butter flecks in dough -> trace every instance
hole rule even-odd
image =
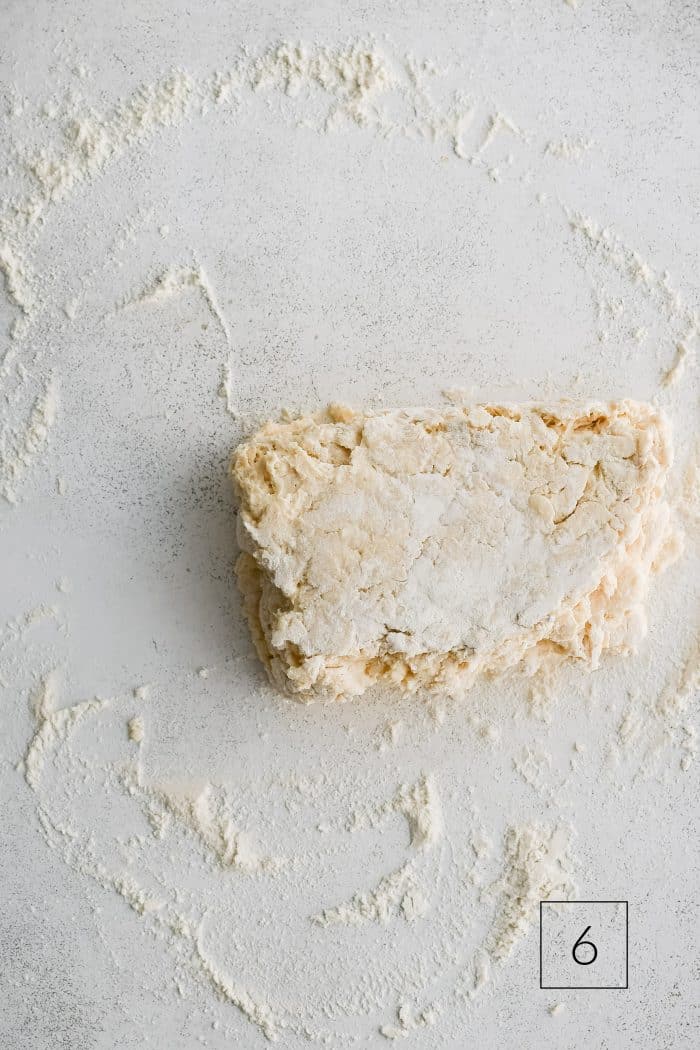
[[[231,468],[240,503],[238,576],[255,644],[274,684],[303,701],[357,695],[380,679],[409,692],[421,686],[452,693],[467,687],[478,673],[494,674],[517,665],[530,674],[553,660],[572,659],[595,669],[603,651],[631,652],[646,630],[644,605],[649,577],[667,565],[677,551],[663,490],[671,459],[670,433],[662,414],[651,405],[625,400],[615,402],[495,405],[397,411],[369,415],[336,405],[312,416],[266,424],[236,450]]]

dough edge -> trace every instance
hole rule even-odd
[[[446,408],[422,408],[366,413],[336,403],[309,415],[267,422],[237,448],[231,460],[231,473],[239,503],[238,537],[241,550],[236,563],[236,574],[254,646],[272,684],[282,693],[300,702],[335,701],[360,695],[379,682],[409,693],[422,689],[452,696],[463,694],[480,674],[492,678],[515,668],[528,677],[570,661],[594,671],[604,652],[627,654],[634,652],[646,632],[645,602],[651,577],[662,571],[681,554],[682,540],[662,491],[672,460],[671,434],[664,414],[652,405],[625,399],[610,402],[564,400],[551,402],[492,403]],[[275,620],[294,605],[273,581],[265,563],[265,551],[252,539],[249,524],[254,497],[245,466],[246,458],[277,433],[292,428],[348,426],[383,417],[398,417],[439,428],[447,417],[452,421],[461,415],[468,426],[474,414],[483,412],[515,418],[531,411],[549,419],[549,425],[574,428],[596,418],[619,419],[625,416],[648,427],[658,448],[662,470],[639,515],[639,526],[631,539],[625,539],[601,562],[598,585],[519,637],[509,639],[474,662],[462,650],[427,651],[412,655],[363,649],[343,656],[323,651],[306,657],[291,645],[274,645]],[[590,644],[591,634],[598,636],[595,645]]]

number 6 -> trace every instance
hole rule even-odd
[[[583,939],[592,927],[589,925],[584,930],[575,943],[572,950],[572,954],[575,962],[580,965],[589,965],[593,963],[597,957],[598,952],[596,946],[592,941]],[[593,954],[590,959],[580,959],[577,955],[577,950],[584,946],[592,948]]]

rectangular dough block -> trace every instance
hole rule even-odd
[[[381,680],[408,692],[421,687],[453,694],[464,690],[478,674],[495,674],[516,666],[528,674],[565,658],[594,669],[603,651],[631,652],[645,633],[645,601],[649,578],[675,556],[678,544],[662,493],[671,458],[670,435],[664,419],[652,405],[625,400],[610,403],[495,405],[364,413],[336,405],[311,416],[266,424],[234,453],[232,472],[240,504],[238,577],[256,648],[274,684],[303,701],[357,695]]]

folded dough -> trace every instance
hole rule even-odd
[[[646,631],[644,604],[649,576],[664,567],[678,550],[663,489],[671,458],[670,432],[662,415],[651,405],[625,400],[611,403],[494,405],[365,413],[338,406],[294,420],[267,423],[234,453],[232,472],[240,503],[238,576],[256,648],[274,684],[303,701],[357,695],[381,679],[407,691],[423,687],[454,693],[469,685],[478,673],[492,674],[517,665],[529,674],[551,660],[574,659],[594,669],[604,649],[628,653]]]

